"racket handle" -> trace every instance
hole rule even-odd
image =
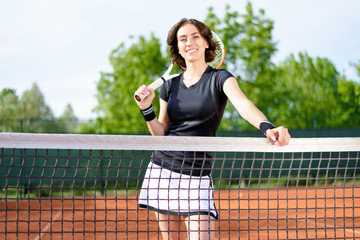
[[[149,93],[145,95],[144,94],[138,93],[134,95],[135,100],[139,102],[143,99],[148,95],[151,93],[147,92]]]
[[[148,88],[150,88],[154,90],[155,90],[161,86],[164,82],[165,81],[161,78],[160,78],[156,80],[149,85]],[[134,98],[139,102],[151,93],[149,92],[146,94],[138,93],[134,95]]]

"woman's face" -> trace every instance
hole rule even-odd
[[[202,37],[198,29],[192,24],[185,24],[178,30],[177,35],[178,45],[178,49],[180,54],[185,60],[187,62],[205,61],[205,51],[207,47],[208,49],[208,44],[206,40]]]

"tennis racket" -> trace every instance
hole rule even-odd
[[[172,62],[171,64],[168,68],[166,72],[165,72],[163,76],[157,79],[148,86],[150,88],[154,90],[161,86],[164,82],[170,79],[179,75],[180,75],[180,73],[169,75],[172,69],[174,64]],[[139,102],[148,95],[149,95],[149,93],[145,95],[141,93],[135,93],[134,98]]]
[[[225,48],[223,43],[220,38],[216,33],[212,31],[212,37],[214,41],[218,44],[218,47],[215,52],[215,58],[212,62],[206,63],[209,65],[214,68],[219,69],[224,62],[226,51],[225,53]],[[171,63],[167,70],[162,77],[161,77],[157,79],[148,86],[150,88],[154,90],[155,90],[168,80],[180,75],[180,73],[170,75],[170,71],[171,72],[174,65],[175,64]],[[135,93],[134,98],[139,102],[146,97],[149,93],[145,94],[139,93]],[[183,71],[187,71],[185,67],[180,66],[180,67]]]

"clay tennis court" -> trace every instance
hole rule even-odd
[[[244,189],[215,191],[215,200],[220,217],[215,226],[215,239],[347,239],[360,238],[360,192],[358,187],[351,186],[338,188],[333,187],[323,188],[281,188],[272,190]],[[1,200],[0,209],[7,209],[0,213],[0,239],[96,239],[162,239],[158,232],[157,223],[153,212],[137,208],[136,193],[126,196],[118,196],[74,198],[54,199],[50,200],[45,198],[26,200]],[[182,235],[180,239],[184,239],[186,235]]]

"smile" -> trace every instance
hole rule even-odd
[[[186,51],[188,53],[192,53],[197,51],[197,49],[190,49]]]

